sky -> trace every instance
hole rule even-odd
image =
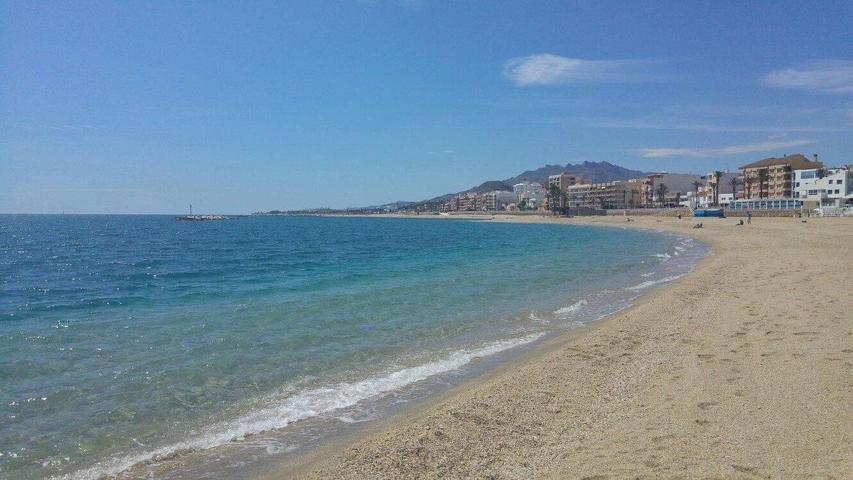
[[[790,153],[816,154],[831,167],[853,163],[853,2],[739,1],[608,2],[372,0],[242,2],[23,2],[0,0],[0,213],[182,213],[193,203],[195,212],[234,214],[277,209],[365,206],[400,200],[422,200],[550,164],[604,161],[639,170],[704,173],[714,169],[732,170],[749,161]]]

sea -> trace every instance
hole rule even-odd
[[[656,231],[611,227],[478,221],[461,219],[249,216],[202,222],[176,221],[175,216],[49,215],[0,215],[0,479],[194,478],[248,478],[442,392],[501,363],[510,362],[539,342],[630,306],[641,294],[684,275],[709,250],[706,244],[681,236]]]

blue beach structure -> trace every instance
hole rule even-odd
[[[721,208],[716,208],[712,209],[696,209],[693,211],[694,217],[712,217],[725,218],[724,210]]]

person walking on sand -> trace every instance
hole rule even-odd
[[[752,213],[748,209],[747,214],[747,224],[751,224]]]

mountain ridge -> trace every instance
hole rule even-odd
[[[497,190],[511,191],[514,184],[520,183],[524,181],[536,182],[546,184],[550,175],[566,173],[582,176],[594,183],[598,183],[644,177],[647,173],[639,170],[632,170],[605,161],[597,162],[585,161],[577,164],[567,163],[566,165],[548,164],[539,168],[525,171],[518,175],[502,180],[490,180],[463,191],[441,195],[419,203],[428,203],[441,202],[460,194],[471,193],[482,193]]]

